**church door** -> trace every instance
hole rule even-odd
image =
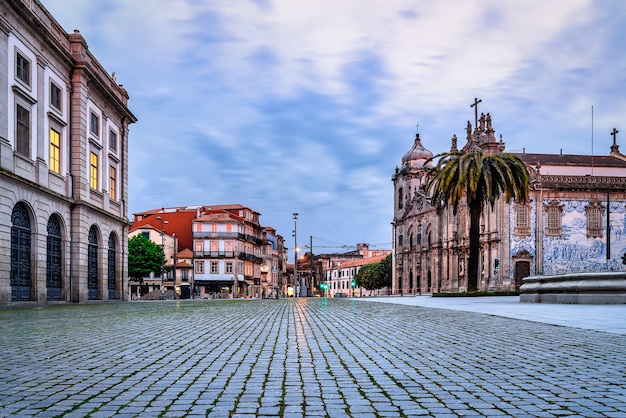
[[[518,289],[522,284],[522,278],[530,276],[530,261],[517,261],[515,264],[515,271],[514,275],[515,283],[515,288]]]

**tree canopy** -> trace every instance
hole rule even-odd
[[[432,172],[432,176],[426,187],[426,192],[431,195],[431,202],[438,210],[449,205],[456,212],[461,202],[465,202],[470,212],[468,275],[468,291],[476,291],[478,287],[480,252],[480,220],[484,206],[487,202],[493,208],[497,200],[503,195],[507,202],[513,199],[520,203],[525,203],[528,199],[530,174],[524,162],[515,155],[503,153],[487,155],[481,150],[471,152],[452,152],[443,154]]]
[[[372,290],[379,289],[384,287],[391,286],[392,276],[392,255],[390,254],[378,263],[371,264],[361,267],[355,276],[355,279],[358,286],[361,286],[368,290]]]
[[[163,256],[162,248],[141,234],[138,234],[129,239],[128,248],[128,269],[129,277],[141,281],[146,276],[153,272],[160,272],[162,264]]]

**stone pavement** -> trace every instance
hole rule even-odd
[[[619,334],[626,334],[626,305],[586,305],[535,303],[519,303],[519,296],[475,297],[441,297],[421,296],[385,297],[362,299],[363,300],[427,307],[484,313],[492,315],[584,329],[604,331]]]
[[[526,416],[603,416],[622,417],[626,415],[626,336],[618,333],[576,328],[451,308],[439,309],[359,299],[298,299],[270,300],[162,301],[14,309],[0,309],[0,416],[129,417],[244,417],[267,416],[299,417]],[[440,308],[455,302],[439,300]]]

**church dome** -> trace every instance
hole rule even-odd
[[[415,138],[414,146],[402,157],[402,165],[409,165],[413,167],[423,167],[425,162],[433,157],[433,153],[425,148],[424,148],[422,144],[418,132]]]

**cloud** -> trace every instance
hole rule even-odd
[[[626,56],[623,51],[625,3],[617,0],[528,0],[521,2],[485,0],[468,1],[358,0],[295,2],[291,0],[227,1],[162,0],[128,1],[42,0],[63,25],[80,28],[94,54],[108,71],[115,71],[131,96],[130,107],[141,119],[131,129],[131,212],[167,205],[235,202],[249,205],[263,214],[263,224],[271,224],[289,238],[293,211],[301,213],[304,228],[348,244],[365,238],[388,243],[393,213],[391,175],[403,154],[411,147],[418,121],[424,146],[436,153],[449,149],[453,133],[462,145],[466,121],[473,120],[472,99],[481,98],[480,112],[491,112],[498,135],[502,134],[508,148],[536,152],[559,152],[560,147],[581,153],[590,151],[591,109],[594,105],[597,133],[596,150],[610,147],[609,130],[618,125],[625,112]]]

